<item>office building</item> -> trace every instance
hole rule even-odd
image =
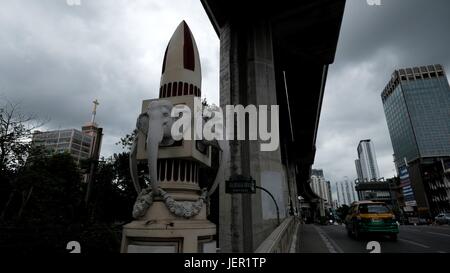
[[[357,174],[358,179],[359,181],[363,181],[364,179],[362,172],[360,160],[358,159],[356,159],[355,162],[355,166]]]
[[[359,181],[369,181],[376,180],[380,177],[379,170],[373,143],[371,140],[361,140],[357,148],[358,158],[355,162],[356,169]]]
[[[315,170],[313,169],[311,173],[311,187],[314,192],[320,197],[319,204],[319,208],[320,216],[325,216],[327,211],[332,208],[333,202],[331,190],[331,184],[330,182],[325,180],[323,172],[323,170]]]
[[[354,202],[357,201],[354,184],[353,183],[348,181],[348,180],[343,181],[345,182],[336,183],[337,193],[337,195],[340,205],[350,205]]]
[[[93,137],[79,130],[75,129],[67,129],[65,130],[59,130],[43,132],[39,131],[34,132],[33,139],[33,145],[38,146],[43,146],[48,152],[57,153],[62,153],[66,152],[71,154],[74,158],[78,164],[81,160],[89,159],[92,151]]]
[[[430,65],[396,70],[381,95],[391,139],[395,155],[395,163],[404,184],[405,204],[405,210],[414,210],[419,216],[426,217],[434,216],[441,211],[450,210],[450,190],[443,181],[444,171],[450,167],[450,87],[444,69],[441,65]]]
[[[96,110],[99,104],[96,99],[94,102],[94,107],[91,121],[84,125],[81,130],[75,129],[69,129],[46,131],[47,132],[37,131],[33,132],[32,143],[33,146],[40,146],[50,153],[62,153],[66,152],[72,155],[75,160],[78,164],[83,160],[92,159],[98,160],[100,152],[102,136],[102,128],[99,128],[95,122]]]

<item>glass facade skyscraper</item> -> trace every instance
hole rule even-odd
[[[402,178],[409,178],[402,180],[401,185],[405,199],[405,211],[411,211],[415,209],[419,216],[428,215],[433,216],[442,211],[450,210],[450,186],[444,183],[444,173],[450,166],[450,87],[444,69],[440,64],[402,69],[394,72],[390,81],[382,93],[382,99],[388,126],[395,155],[395,164]]]
[[[406,165],[405,161],[410,162],[420,158],[450,156],[450,87],[447,78],[441,65],[432,65],[428,66],[401,69],[393,73],[391,81],[383,92],[382,96],[385,112],[396,160],[397,167]]]

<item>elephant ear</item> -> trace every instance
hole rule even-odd
[[[141,133],[142,134],[144,138],[142,139],[146,139],[147,138],[149,122],[149,117],[147,112],[146,112],[139,115],[136,126],[137,132],[136,132],[137,134]],[[147,148],[147,144],[145,141],[145,149]]]

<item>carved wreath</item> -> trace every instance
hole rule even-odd
[[[171,213],[179,217],[182,217],[188,219],[193,217],[199,214],[203,206],[203,204],[207,202],[208,192],[204,188],[202,194],[197,201],[193,202],[187,201],[177,201],[172,198],[167,192],[159,188],[159,192],[165,203],[165,204]],[[153,195],[150,188],[142,191],[138,197],[133,208],[133,217],[136,219],[143,217],[146,213],[148,209],[153,203]]]

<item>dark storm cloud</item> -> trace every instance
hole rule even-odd
[[[324,169],[326,177],[333,181],[343,181],[346,175],[352,181],[356,176],[354,161],[357,156],[356,148],[360,140],[372,138],[376,150],[381,176],[390,177],[395,174],[392,156],[393,152],[380,95],[394,70],[403,67],[440,63],[450,70],[450,37],[448,30],[450,23],[450,0],[381,0],[383,6],[369,6],[365,0],[348,0],[335,62],[331,67],[326,89],[318,140],[315,167]]]
[[[450,23],[450,2],[445,0],[382,0],[382,6],[368,6],[365,0],[348,0],[341,36],[339,48],[337,54],[339,62],[337,65],[351,65],[356,62],[361,62],[383,50],[390,51],[399,57],[401,62],[399,65],[413,65],[431,62],[439,62],[450,63],[450,57],[448,53],[448,46],[450,38],[447,27]]]
[[[69,6],[65,0],[16,0],[2,2],[0,13],[0,97],[23,102],[23,106],[29,111],[51,119],[46,128],[77,128],[90,119],[91,101],[97,97],[100,101],[97,120],[106,131],[102,154],[109,155],[118,149],[114,144],[118,139],[132,130],[143,99],[156,97],[159,84],[162,59],[166,45],[179,22],[186,18],[194,34],[202,57],[203,89],[209,101],[218,103],[219,61],[219,41],[199,1],[125,0],[81,0],[81,6]],[[331,67],[326,89],[317,145],[316,167],[323,168],[328,179],[339,182],[346,176],[351,179],[355,178],[354,161],[356,154],[356,147],[360,140],[370,138],[374,141],[381,174],[388,177],[394,174],[392,160],[392,149],[382,106],[380,94],[394,69],[407,66],[441,63],[449,70],[450,64],[448,25],[450,26],[450,0],[381,0],[383,6],[369,6],[365,0],[348,0],[335,62]]]
[[[91,117],[92,99],[99,98],[100,104],[96,121],[104,128],[105,135],[102,154],[107,156],[119,149],[114,144],[119,138],[132,131],[142,100],[157,97],[158,93],[162,61],[165,48],[175,28],[183,19],[187,21],[196,37],[202,59],[204,77],[203,88],[209,101],[218,102],[218,39],[199,1],[137,1],[119,0],[115,1],[101,0],[89,1],[81,0],[81,6],[70,6],[66,0],[49,0],[33,1],[20,0],[16,1],[4,1],[0,10],[0,98],[22,102],[22,109],[51,119],[44,129],[70,128],[80,128]]]

